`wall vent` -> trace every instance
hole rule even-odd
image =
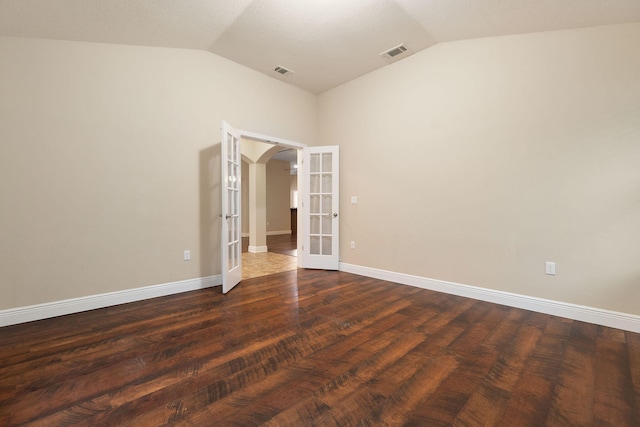
[[[282,75],[285,75],[290,73],[294,73],[295,72],[291,70],[281,66],[276,66],[274,69],[274,71]]]
[[[402,54],[408,50],[406,46],[404,44],[400,44],[400,45],[394,47],[382,53],[379,55],[387,58],[393,58],[397,56]]]

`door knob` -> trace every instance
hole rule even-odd
[[[333,217],[336,218],[338,215],[338,213],[333,213]]]

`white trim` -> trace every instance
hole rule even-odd
[[[367,267],[344,263],[340,263],[340,271],[346,272],[436,291],[475,299],[528,310],[619,329],[640,333],[640,316],[631,314],[539,298],[473,286],[383,270]]]
[[[261,253],[268,252],[268,247],[266,246],[248,246],[248,252],[253,253]]]
[[[0,310],[0,327],[65,315],[90,310],[137,301],[222,285],[222,275],[211,276],[180,281],[94,295],[46,303],[22,307]]]
[[[276,230],[274,231],[267,231],[266,234],[268,236],[279,235],[283,235],[292,234],[292,231],[290,230]]]
[[[238,130],[242,138],[263,142],[275,145],[280,145],[292,148],[301,149],[307,147],[307,145],[302,143],[275,137],[265,135],[253,132],[246,131],[242,130]]]

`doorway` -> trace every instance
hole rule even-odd
[[[277,138],[270,138],[262,135],[235,129],[223,121],[222,125],[221,164],[221,212],[222,284],[223,293],[227,293],[241,281],[242,270],[241,171],[241,156],[245,158],[240,142],[241,138],[266,143],[270,146],[265,150],[259,150],[246,155],[251,160],[249,177],[250,187],[255,191],[256,199],[251,201],[250,223],[248,252],[253,253],[267,252],[265,208],[257,209],[258,196],[264,198],[264,180],[261,184],[259,177],[264,175],[266,162],[278,151],[280,146],[296,149],[299,163],[297,183],[301,196],[300,209],[297,213],[297,267],[335,270],[339,268],[339,146],[319,146],[311,147],[295,142]]]
[[[250,245],[249,236],[249,225],[250,199],[256,195],[251,192],[261,192],[249,184],[249,168],[248,159],[243,159],[242,166],[242,221],[243,225],[242,252],[242,276],[243,280],[297,269],[297,149],[285,147],[272,147],[266,145],[262,148],[274,148],[275,154],[266,161],[264,177],[259,174],[258,178],[264,178],[265,189],[264,194],[256,203],[264,205],[255,208],[265,210],[266,240],[258,239],[253,240],[263,246],[258,247]],[[242,145],[247,147],[247,151],[257,151],[252,145],[264,143],[243,140]]]

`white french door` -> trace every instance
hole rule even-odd
[[[339,270],[339,146],[319,146],[317,147],[307,147],[302,149],[302,170],[303,200],[301,210],[303,226],[302,259],[300,265],[305,268],[311,268],[333,270]]]
[[[221,241],[222,263],[222,285],[223,293],[226,293],[241,281],[242,271],[241,208],[241,172],[240,133],[227,123],[223,122],[222,131],[221,157],[222,161],[221,188],[222,226]]]

